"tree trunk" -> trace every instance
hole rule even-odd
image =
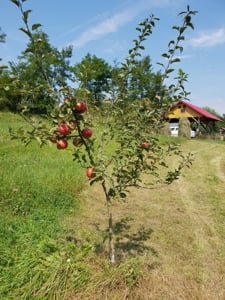
[[[110,211],[109,216],[109,238],[108,236],[109,240],[109,259],[111,264],[114,264],[115,262],[115,251],[114,247],[113,234],[113,225],[112,218],[112,214]]]
[[[114,264],[115,262],[115,252],[113,236],[113,228],[112,213],[110,207],[110,197],[105,184],[105,180],[104,182],[103,180],[102,185],[106,199],[107,204],[108,220],[108,232],[109,250],[109,260],[111,264]]]

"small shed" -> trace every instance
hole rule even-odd
[[[211,133],[215,131],[215,123],[219,121],[221,121],[218,117],[199,107],[190,103],[190,102],[182,100],[180,100],[173,106],[172,106],[168,115],[169,121],[170,123],[179,122],[180,117],[181,118],[188,118],[191,124],[191,129],[196,131],[198,132],[203,128],[205,132],[210,134]]]

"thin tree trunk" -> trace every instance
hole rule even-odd
[[[107,204],[108,220],[108,233],[109,251],[109,260],[111,264],[114,264],[115,262],[115,250],[114,246],[113,231],[113,226],[112,213],[110,209],[110,197],[107,191],[106,185],[105,184],[105,180],[104,182],[103,180],[102,185],[105,195]]]
[[[109,259],[111,264],[114,264],[115,262],[115,251],[113,237],[113,227],[112,214],[113,213],[109,212]]]

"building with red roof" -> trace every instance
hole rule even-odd
[[[188,118],[191,124],[191,129],[193,130],[200,131],[201,127],[204,131],[205,132],[210,133],[214,131],[215,131],[215,123],[219,121],[221,121],[218,117],[203,109],[187,101],[181,100],[171,107],[170,112],[168,116],[170,123],[179,123],[179,119],[182,118]]]

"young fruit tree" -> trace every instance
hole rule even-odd
[[[101,185],[108,213],[108,225],[109,259],[111,263],[115,263],[115,252],[113,240],[113,229],[112,206],[114,200],[126,198],[131,187],[159,188],[162,184],[170,184],[179,177],[183,168],[191,166],[192,158],[190,153],[185,154],[181,152],[179,146],[173,143],[163,144],[159,142],[159,134],[167,119],[167,114],[171,106],[179,99],[186,98],[188,94],[185,90],[184,84],[188,77],[180,68],[176,77],[170,78],[175,71],[173,65],[179,61],[178,54],[184,50],[180,43],[185,39],[184,34],[188,28],[193,29],[192,18],[196,13],[187,6],[187,9],[179,14],[182,19],[182,25],[173,27],[177,35],[176,39],[169,41],[167,52],[161,55],[166,59],[166,63],[159,63],[160,67],[161,80],[155,98],[147,99],[130,100],[130,76],[139,56],[144,49],[144,41],[151,35],[157,19],[153,14],[140,23],[137,28],[138,36],[129,52],[127,57],[120,67],[115,79],[116,85],[116,96],[113,100],[109,97],[98,110],[98,118],[95,110],[90,101],[90,93],[83,83],[76,89],[69,86],[62,86],[58,93],[53,90],[46,78],[46,87],[51,95],[59,100],[59,105],[51,114],[49,123],[40,121],[36,123],[24,113],[23,116],[31,126],[32,130],[28,131],[22,128],[17,132],[11,132],[13,138],[20,138],[26,145],[35,139],[42,145],[52,143],[60,150],[64,150],[70,147],[73,151],[73,159],[80,163],[91,185],[97,183]],[[22,0],[11,0],[21,11],[25,27],[20,28],[28,37],[34,46],[31,50],[39,68],[45,72],[41,62],[39,48],[41,41],[36,42],[34,33],[41,24],[29,25],[28,20],[30,10],[24,10]],[[176,167],[170,165],[171,157],[178,157]],[[168,79],[173,79],[174,83],[167,86]],[[85,83],[85,71],[82,76]],[[103,130],[96,130],[97,126]]]

